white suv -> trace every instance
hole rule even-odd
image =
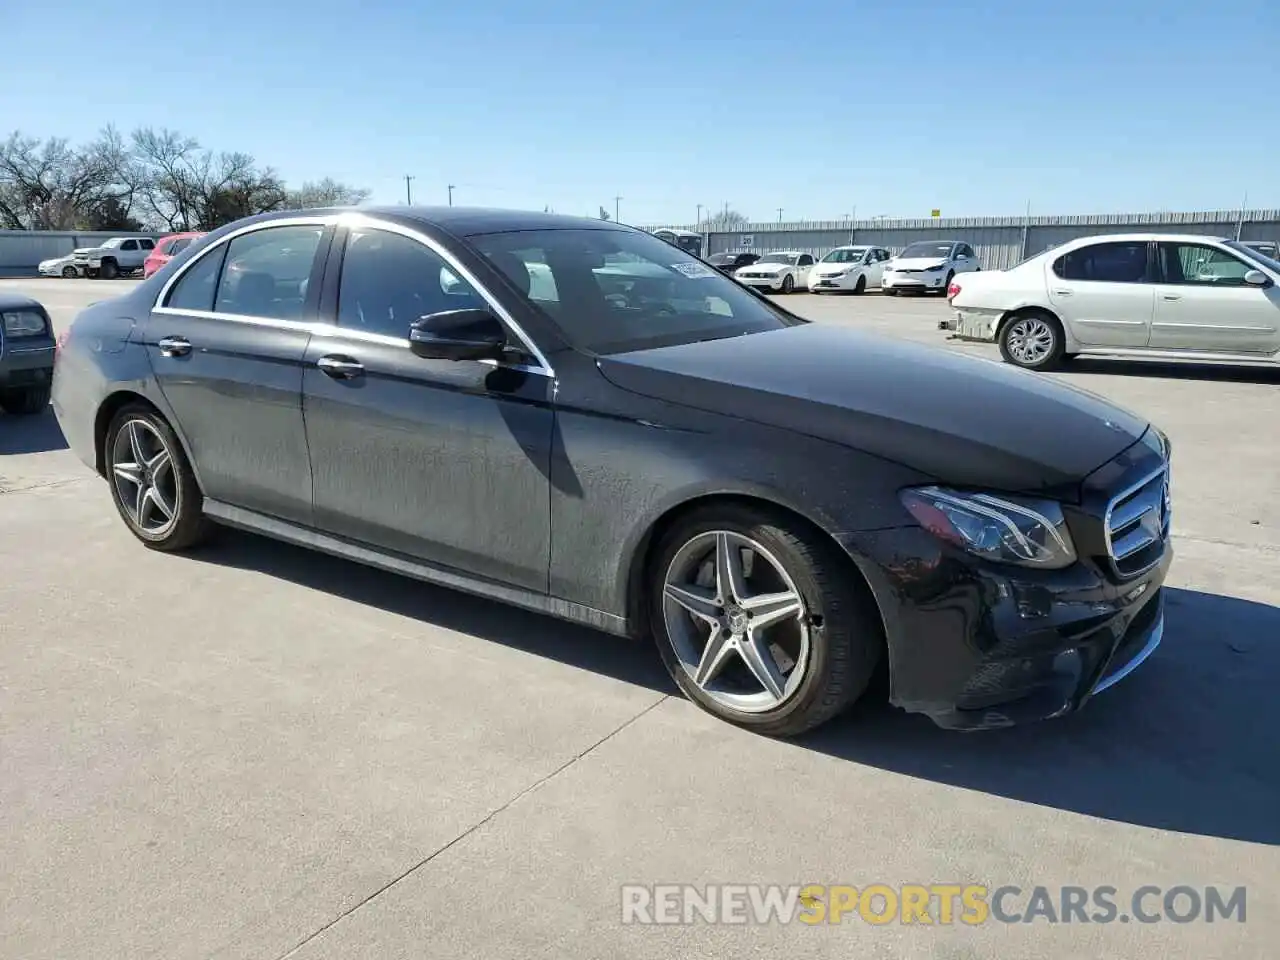
[[[1245,361],[1276,359],[1280,353],[1280,264],[1238,241],[1196,235],[1130,234],[1081,238],[1037,255],[1007,271],[993,271],[954,280],[948,292],[957,316],[941,325],[961,338],[997,342],[1005,361],[1032,370],[1050,369],[1071,356],[1083,353]]]
[[[883,293],[893,296],[903,291],[944,294],[955,275],[981,270],[981,265],[971,245],[964,242],[943,240],[912,243],[886,265],[881,284]]]

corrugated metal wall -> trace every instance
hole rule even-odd
[[[1079,237],[1128,232],[1186,233],[1234,237],[1239,226],[1241,239],[1280,241],[1280,210],[1257,210],[1042,217],[998,217],[760,223],[753,223],[733,231],[703,231],[707,239],[707,254],[743,248],[743,240],[754,251],[800,250],[819,255],[836,246],[852,242],[884,246],[895,252],[916,241],[938,239],[962,240],[974,246],[986,269],[1003,269],[1045,249]],[[694,225],[662,225],[684,229],[697,229]]]
[[[0,231],[0,269],[9,272],[26,271],[33,272],[40,261],[64,256],[79,247],[95,246],[114,237],[158,237],[164,235],[155,233],[30,231]]]

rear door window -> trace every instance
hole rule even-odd
[[[273,319],[290,320],[300,317],[305,300],[308,283],[324,229],[319,224],[264,228],[237,237],[229,242],[225,266],[218,284],[214,312]]]
[[[1115,241],[1089,245],[1069,252],[1058,258],[1053,265],[1054,273],[1063,279],[1084,281],[1122,283],[1143,283],[1152,281],[1148,254],[1150,245],[1145,241]]]

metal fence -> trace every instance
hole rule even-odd
[[[1280,241],[1280,209],[1265,210],[1119,214],[1107,215],[846,220],[767,223],[752,223],[730,230],[707,229],[705,225],[657,225],[644,229],[675,228],[703,233],[706,254],[746,249],[762,253],[784,250],[806,251],[817,256],[837,246],[852,243],[883,246],[896,253],[912,242],[923,240],[960,240],[973,245],[986,269],[1004,269],[1030,256],[1067,241],[1086,236],[1132,232],[1184,233],[1255,240]]]

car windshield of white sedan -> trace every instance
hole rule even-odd
[[[857,263],[862,261],[866,252],[866,248],[839,248],[829,252],[822,258],[821,262],[826,263]]]
[[[638,231],[574,228],[479,235],[469,242],[506,274],[533,304],[551,318],[573,346],[592,353],[608,354],[744,335],[778,329],[799,323],[770,308],[769,304],[707,264],[650,235]]]
[[[772,263],[793,265],[797,263],[799,254],[777,253],[772,253],[761,256],[756,263],[763,264]]]
[[[900,259],[948,258],[951,254],[953,245],[949,243],[924,242],[910,244],[899,255]]]

